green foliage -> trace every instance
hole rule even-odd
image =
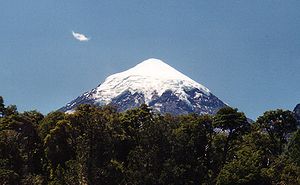
[[[262,173],[265,177],[269,179],[272,184],[282,184],[295,185],[299,185],[300,183],[300,166],[296,165],[292,160],[286,158],[288,157],[284,156],[280,156],[274,161],[270,167],[263,170]]]
[[[287,157],[288,155],[289,159],[293,160],[299,167],[300,165],[300,130],[297,130],[293,135],[288,144],[287,153]]]
[[[16,105],[10,105],[6,107],[4,111],[4,116],[7,116],[14,115],[18,114]]]
[[[20,179],[19,175],[12,170],[0,169],[0,181],[2,185],[18,185],[20,180]]]
[[[249,130],[250,125],[249,124],[246,117],[243,112],[238,112],[238,110],[230,107],[227,107],[220,109],[215,116],[213,124],[215,128],[218,128],[224,131],[228,131],[228,135],[232,135],[232,137],[237,137],[237,136],[242,134]]]
[[[5,130],[0,132],[0,161],[1,169],[8,171],[10,170],[17,173],[21,173],[21,168],[23,164],[22,158],[21,156],[21,152],[19,149],[19,137],[20,137],[18,133],[12,130]]]
[[[49,134],[45,137],[44,142],[45,153],[47,158],[54,169],[59,165],[64,166],[64,163],[72,158],[74,154],[73,148],[72,144],[70,140],[71,127],[69,122],[65,120],[61,121],[59,121],[55,127],[55,128],[51,129]]]
[[[244,134],[250,130],[250,125],[247,120],[246,116],[242,112],[238,112],[238,110],[230,107],[227,107],[220,109],[217,113],[214,118],[213,125],[215,129],[221,130],[224,134],[225,132],[227,136],[224,142],[223,153],[223,163],[224,165],[227,161],[228,156],[230,151],[233,147],[233,141],[239,139]]]
[[[268,111],[263,114],[263,116],[260,116],[256,121],[260,128],[268,134],[275,148],[273,149],[273,153],[277,155],[280,155],[283,151],[284,146],[287,142],[288,136],[293,132],[297,130],[297,123],[295,118],[292,112],[290,111],[286,111],[279,109],[276,110]]]
[[[43,176],[39,175],[29,175],[25,176],[21,181],[21,184],[24,185],[43,185],[45,184],[45,180]]]
[[[26,111],[22,113],[23,116],[28,118],[30,121],[32,123],[36,125],[40,125],[38,124],[44,119],[44,115],[39,112],[35,110],[31,111]]]
[[[18,112],[17,113],[17,109],[16,105],[10,105],[6,107],[5,107],[3,98],[4,97],[0,96],[0,118],[3,117],[17,114]]]
[[[207,168],[206,159],[205,157],[207,153],[206,148],[208,144],[208,139],[205,130],[205,126],[201,122],[197,122],[197,120],[190,122],[183,122],[179,128],[173,130],[172,138],[171,143],[172,148],[171,155],[173,159],[176,164],[174,167],[178,169],[176,175],[177,176],[175,180],[181,184],[198,184],[205,181],[204,180],[206,176]],[[188,177],[189,181],[184,180]]]
[[[180,116],[162,115],[153,113],[151,109],[145,105],[119,114],[113,106],[99,107],[91,105],[80,105],[73,114],[67,114],[60,112],[52,112],[45,116],[36,111],[18,113],[15,106],[5,106],[2,96],[0,99],[0,184],[43,185],[50,184],[54,185],[107,184],[133,185],[146,184],[155,184],[159,185],[170,184],[203,184],[207,185],[218,184],[262,184],[266,185],[285,184],[300,185],[300,131],[291,112],[282,110],[268,111],[258,118],[257,122],[250,125],[244,114],[236,109],[228,107],[222,109],[214,116],[193,114]]]
[[[44,139],[50,131],[52,129],[55,127],[57,122],[63,120],[64,120],[65,114],[61,112],[55,111],[57,112],[52,112],[50,113],[41,120],[39,124],[39,134],[42,139]]]
[[[261,174],[261,170],[264,166],[264,157],[263,152],[259,150],[255,150],[250,146],[246,146],[236,152],[236,155],[234,159],[230,162],[224,165],[217,179],[217,184],[223,185],[236,184],[268,184],[266,180]]]
[[[4,116],[5,108],[4,101],[2,96],[0,96],[0,117],[3,117]]]

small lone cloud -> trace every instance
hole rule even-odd
[[[72,33],[72,34],[74,38],[82,42],[84,41],[88,41],[91,39],[87,37],[83,34],[74,32],[73,30]]]

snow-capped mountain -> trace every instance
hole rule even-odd
[[[144,103],[161,113],[170,113],[175,115],[191,113],[206,114],[213,114],[221,108],[227,105],[224,103],[211,93],[209,89],[198,83],[188,77],[162,61],[157,59],[149,59],[144,61],[132,68],[123,72],[114,74],[106,78],[102,84],[78,97],[59,110],[66,112],[74,110],[75,107],[81,104],[95,104],[100,106],[103,105],[111,104],[117,107],[119,111],[124,111],[139,106]]]

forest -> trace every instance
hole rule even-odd
[[[300,185],[300,131],[293,112],[281,109],[266,111],[252,123],[248,122],[244,113],[235,108],[227,107],[221,109],[214,115],[199,115],[193,114],[177,116],[157,114],[145,105],[125,112],[117,112],[113,106],[98,107],[91,105],[81,105],[71,114],[55,111],[45,115],[35,110],[22,112],[18,112],[16,105],[6,105],[2,97],[0,95],[0,185],[88,185],[108,184],[133,185],[163,185],[167,184],[180,185],[196,184],[209,185],[215,184],[222,185],[249,185],[253,184],[272,185]]]

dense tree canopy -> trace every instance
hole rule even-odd
[[[297,122],[292,112],[290,111],[285,111],[278,109],[279,110],[269,111],[265,112],[264,114],[257,119],[257,123],[260,128],[269,135],[269,137],[273,143],[275,147],[273,150],[274,154],[280,154],[283,152],[284,144],[286,144],[291,133],[297,130]]]
[[[222,185],[237,184],[243,185],[256,184],[300,184],[300,132],[296,121],[292,112],[281,110],[267,111],[253,123],[248,123],[245,115],[236,109],[228,107],[220,109],[215,116],[193,114],[177,116],[155,114],[147,105],[121,113],[116,111],[115,107],[98,107],[90,105],[80,105],[72,115],[54,111],[45,116],[37,111],[18,112],[15,106],[5,106],[3,99],[0,96],[0,184],[20,184],[53,185],[66,184],[70,185],[93,184],[152,184],[160,185],[169,184],[218,184]]]

